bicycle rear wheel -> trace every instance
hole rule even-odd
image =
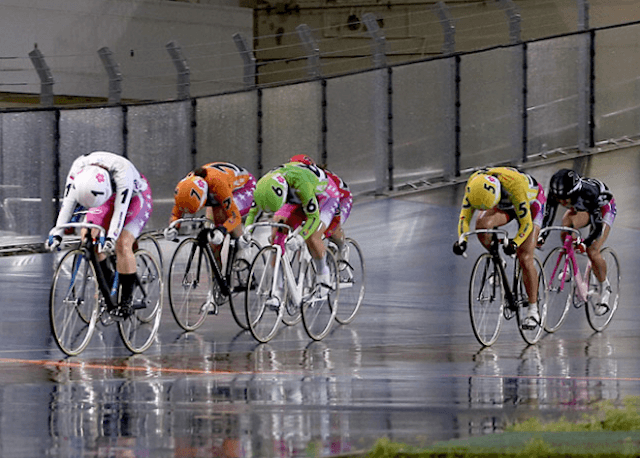
[[[95,270],[83,249],[76,249],[65,254],[60,261],[54,274],[50,295],[50,320],[52,331],[58,346],[66,355],[75,356],[82,352],[88,344],[95,329],[98,316],[100,294]]]
[[[540,324],[533,329],[523,329],[522,324],[526,315],[526,311],[521,302],[528,300],[528,298],[523,280],[521,267],[518,265],[519,272],[518,273],[516,300],[518,303],[517,322],[520,333],[524,340],[529,344],[535,344],[542,336],[546,325],[547,307],[547,283],[542,264],[537,257],[534,257],[534,262],[538,277],[537,292],[538,290],[538,308],[540,319]]]
[[[601,254],[606,263],[607,269],[607,277],[609,281],[611,289],[611,294],[609,299],[608,308],[606,312],[599,315],[596,312],[596,305],[595,298],[590,296],[586,308],[587,319],[593,330],[599,332],[604,330],[609,324],[618,307],[620,287],[620,264],[616,253],[610,247],[606,247],[601,250]],[[590,283],[589,290],[594,290],[598,282],[592,270],[590,277]]]
[[[161,320],[162,313],[163,283],[161,268],[153,256],[145,250],[139,249],[135,253],[138,283],[134,291],[133,301],[134,313],[125,320],[118,322],[120,334],[126,347],[134,353],[141,353],[148,349],[152,344],[157,334]]]
[[[318,285],[316,278],[316,273],[313,267],[313,262],[308,265],[307,272],[307,278],[313,278],[313,283],[314,287],[312,296],[304,299],[301,308],[303,325],[308,335],[314,340],[321,340],[328,334],[337,315],[340,286],[338,276],[338,268],[334,255],[330,250],[326,250],[326,263],[329,270],[329,285]]]
[[[337,261],[339,281],[340,281],[340,304],[336,316],[336,320],[341,324],[348,324],[354,319],[363,301],[365,293],[365,264],[361,249],[356,241],[348,237],[345,241],[347,246],[348,258],[344,260]]]
[[[547,292],[548,290],[547,316],[545,324],[545,331],[552,333],[559,329],[565,320],[571,307],[575,282],[574,275],[573,266],[563,247],[556,247],[547,256],[543,264],[543,268],[548,284]]]
[[[169,266],[168,277],[168,289],[171,311],[179,326],[187,331],[194,331],[202,325],[213,302],[213,284],[212,261],[209,251],[204,247],[200,246],[196,238],[187,238],[180,243],[173,255]]]
[[[246,292],[251,264],[256,255],[260,249],[260,245],[256,242],[252,240],[249,248],[245,252],[244,258],[239,258],[234,255],[234,259],[232,263],[232,267],[229,280],[231,293],[229,300],[232,315],[235,321],[241,329],[248,330],[249,328],[245,312],[244,302],[241,298],[241,294]]]
[[[287,298],[286,282],[283,273],[282,259],[277,263],[277,250],[275,246],[270,245],[262,248],[258,253],[253,261],[249,274],[249,282],[245,296],[245,312],[249,329],[254,338],[260,342],[265,343],[271,340],[275,335],[282,320],[285,302]]]
[[[484,346],[491,346],[498,339],[502,323],[505,298],[504,287],[498,267],[489,253],[483,253],[477,259],[472,270],[469,289],[469,309],[472,328],[477,340]]]

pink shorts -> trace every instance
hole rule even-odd
[[[151,188],[148,183],[145,177],[141,175],[142,180],[147,182],[147,189],[141,193],[134,195],[131,200],[126,214],[123,229],[129,231],[136,239],[140,234],[151,216],[153,205]],[[108,230],[113,215],[116,192],[110,198],[104,205],[89,210],[86,220],[91,223],[99,225]]]
[[[613,197],[608,204],[601,208],[603,222],[607,224],[612,228],[617,212],[616,203]]]
[[[328,184],[324,191],[317,197],[320,214],[320,220],[327,229],[335,215],[339,202],[339,192],[333,180],[329,179]],[[307,217],[303,210],[301,205],[297,204],[284,204],[280,209],[275,212],[274,216],[278,216],[284,218],[289,226],[295,229],[305,221]]]

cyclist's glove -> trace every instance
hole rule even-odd
[[[548,233],[548,232],[543,235],[540,235],[537,240],[537,247],[542,247],[546,241],[546,240]]]
[[[516,254],[517,248],[517,244],[512,240],[510,240],[506,246],[504,248],[504,253],[509,256],[512,256]]]
[[[115,251],[115,241],[114,239],[110,237],[106,237],[103,243],[102,244],[101,251],[106,254],[109,255],[114,253]]]
[[[459,255],[463,255],[466,250],[467,246],[467,241],[463,241],[460,243],[456,241],[453,246],[453,250],[454,254]]]
[[[45,247],[47,250],[52,252],[60,247],[62,241],[62,237],[58,235],[50,235],[48,239],[45,243]]]
[[[305,241],[304,239],[301,235],[297,234],[288,239],[285,244],[286,250],[292,252],[292,253],[296,251],[304,245]]]
[[[163,233],[165,240],[171,241],[175,241],[178,237],[178,229],[175,227],[168,227],[164,229]]]
[[[223,243],[226,232],[223,227],[219,227],[221,228],[216,228],[210,231],[208,235],[208,238],[209,242],[215,245],[219,245]]]

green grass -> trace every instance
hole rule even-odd
[[[426,449],[393,442],[385,438],[379,440],[370,451],[362,456],[369,458],[486,458],[499,456],[518,458],[556,457],[569,458],[578,458],[585,457],[594,458],[640,456],[640,397],[631,397],[624,400],[621,405],[608,401],[598,403],[593,413],[585,414],[580,421],[568,421],[564,417],[557,421],[544,423],[535,418],[511,425],[502,433],[436,443]]]

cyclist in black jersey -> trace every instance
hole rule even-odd
[[[599,296],[597,302],[596,313],[605,314],[608,309],[608,302],[611,290],[607,274],[607,264],[599,252],[608,236],[616,215],[616,206],[614,196],[607,186],[602,181],[592,178],[583,178],[575,171],[568,169],[561,169],[552,176],[549,187],[547,204],[544,211],[543,228],[547,227],[552,224],[555,218],[558,204],[568,208],[562,218],[562,225],[578,229],[590,225],[590,232],[583,242],[583,247],[578,249],[586,252],[592,264],[593,272],[600,284],[597,292]],[[547,236],[538,238],[538,246],[542,246]],[[562,233],[560,237],[564,238],[568,234]]]

